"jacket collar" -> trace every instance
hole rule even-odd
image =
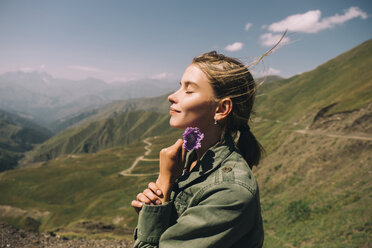
[[[185,167],[186,171],[181,177],[177,179],[178,187],[182,188],[186,186],[192,182],[208,174],[217,168],[235,149],[235,145],[233,139],[229,136],[224,139],[224,142],[220,142],[208,149],[194,167],[191,172],[188,172],[188,168],[190,168],[191,163],[196,160],[196,150],[189,151],[186,156]]]

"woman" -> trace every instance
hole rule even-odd
[[[132,205],[139,214],[138,224],[134,235],[136,247],[263,247],[263,231],[258,186],[251,172],[251,167],[258,164],[261,154],[261,147],[251,132],[248,125],[255,97],[256,85],[247,67],[237,60],[213,51],[194,58],[183,74],[179,90],[167,97],[171,103],[170,112],[170,125],[175,128],[184,129],[188,127],[198,127],[204,135],[200,148],[186,153],[182,146],[183,140],[179,139],[176,143],[160,151],[160,172],[157,181],[149,183],[148,188],[138,195]]]

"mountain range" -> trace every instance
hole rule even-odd
[[[120,100],[132,98],[155,96],[168,92],[176,88],[178,84],[174,82],[151,79],[131,81],[123,83],[109,84],[99,79],[91,78],[83,80],[74,80],[59,78],[55,78],[45,72],[34,71],[30,72],[17,71],[15,72],[8,72],[0,75],[0,109],[22,116],[48,128],[53,129],[53,123],[74,114],[77,114],[102,106],[115,100]]]

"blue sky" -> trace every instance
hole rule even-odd
[[[152,78],[168,80],[179,80],[184,70],[194,57],[204,52],[216,50],[229,56],[239,58],[248,63],[268,50],[285,29],[289,30],[281,48],[264,59],[263,63],[254,69],[257,75],[274,73],[286,77],[310,70],[361,43],[372,38],[372,0],[308,0],[206,1],[178,1],[174,0],[162,1],[65,0],[0,0],[0,73],[19,70],[28,71],[36,70],[45,71],[55,77],[82,79],[89,77],[99,78],[108,82]]]

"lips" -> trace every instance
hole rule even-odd
[[[171,112],[178,113],[182,112],[172,107],[170,107],[170,112],[173,113]]]

